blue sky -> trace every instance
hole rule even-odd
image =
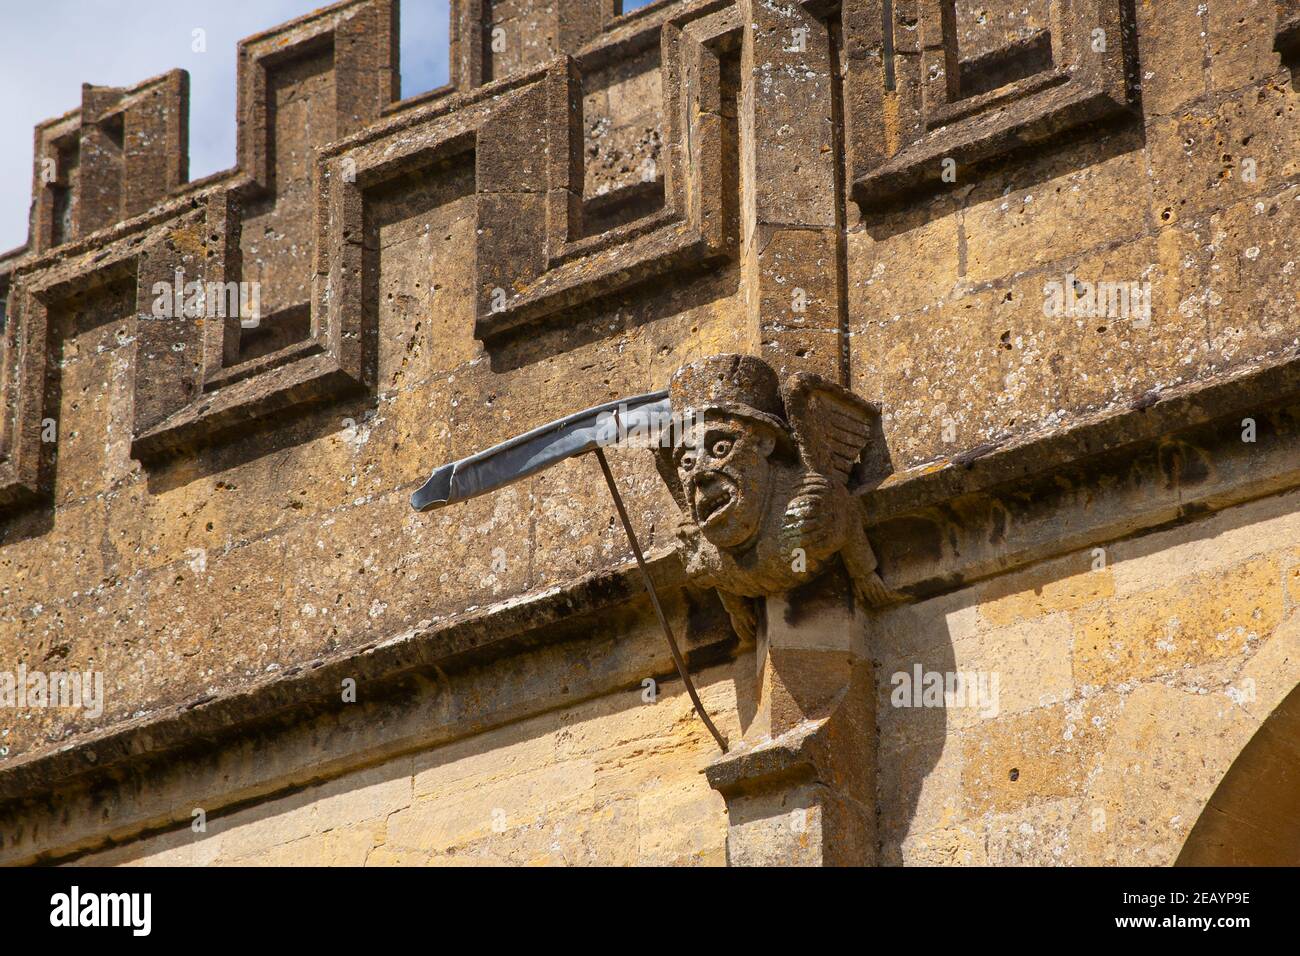
[[[122,87],[179,66],[190,72],[190,177],[194,179],[235,165],[235,53],[238,40],[318,8],[323,2],[302,0],[25,0],[4,5],[0,44],[0,162],[0,253],[26,242],[32,164],[32,137],[35,124],[80,106],[82,82]],[[445,83],[448,75],[448,0],[401,0],[403,96],[409,96]],[[194,29],[206,31],[206,53],[193,51]]]

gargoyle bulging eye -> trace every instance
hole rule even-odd
[[[732,449],[732,444],[730,440],[719,440],[713,445],[712,452],[713,457],[720,459],[726,457]]]
[[[695,462],[693,455],[683,455],[680,460],[680,467],[684,470],[689,471],[693,469]]]

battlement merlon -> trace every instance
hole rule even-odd
[[[39,125],[35,130],[31,222],[28,248],[41,252],[140,214],[188,181],[188,73],[178,68],[125,89],[82,84],[82,107]]]

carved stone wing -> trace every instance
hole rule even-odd
[[[851,391],[811,373],[801,372],[788,377],[783,389],[787,418],[805,467],[847,485],[853,468],[871,438],[873,424],[880,414],[879,406],[862,398]]]

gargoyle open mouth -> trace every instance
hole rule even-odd
[[[714,519],[719,517],[732,506],[736,494],[725,480],[715,479],[697,483],[695,491],[695,510],[697,523],[702,526],[709,524]]]

